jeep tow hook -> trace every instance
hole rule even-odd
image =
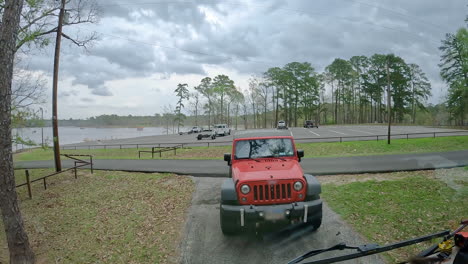
[[[240,210],[240,224],[243,228],[244,224],[244,210],[242,207]]]
[[[307,221],[308,209],[308,205],[306,204],[304,204],[304,223],[308,222]]]

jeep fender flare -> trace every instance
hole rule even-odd
[[[238,199],[236,190],[235,185],[232,179],[225,179],[222,184],[221,189],[221,204],[238,204]]]
[[[313,176],[309,174],[304,174],[304,178],[306,179],[307,188],[306,199],[310,199],[318,196],[321,192],[321,185],[319,181]]]

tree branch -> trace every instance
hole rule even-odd
[[[19,50],[24,44],[30,41],[30,38],[26,37],[19,41],[15,49],[15,52]],[[38,37],[52,33],[57,31],[57,27],[56,27],[52,29],[44,32],[38,33],[34,35],[34,38],[38,38]]]
[[[53,12],[60,9],[61,8],[54,8],[44,13],[40,16],[30,21],[29,22],[29,23],[19,29],[23,32],[38,21],[48,16]]]

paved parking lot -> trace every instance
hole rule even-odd
[[[332,126],[321,126],[318,128],[305,128],[299,127],[289,128],[289,130],[297,142],[324,142],[345,141],[368,140],[385,140],[387,132],[387,126],[381,125],[334,125]],[[193,146],[199,145],[200,146],[230,145],[232,141],[235,130],[230,136],[218,137],[214,140],[210,138],[199,140],[196,139],[197,134],[171,135],[159,135],[133,138],[88,142],[66,145],[65,148],[89,148],[89,145],[94,145],[94,149],[105,146],[109,148],[115,147],[120,148],[135,148],[137,143],[140,146],[147,144],[147,146],[165,146],[179,144],[189,144]],[[416,126],[391,126],[392,139],[404,138],[433,137],[464,135],[468,135],[468,130],[462,130]],[[258,129],[260,134],[263,129]]]
[[[345,126],[322,126],[318,128],[289,128],[295,139],[304,142],[311,141],[315,142],[336,141],[341,141],[362,140],[378,140],[385,139],[388,131],[388,127],[381,125],[349,125]],[[468,135],[468,131],[464,131],[453,129],[438,128],[418,126],[391,126],[391,133],[393,139],[408,137],[410,138],[427,137],[434,137],[434,132],[436,137],[445,136],[464,135]],[[357,137],[355,138],[349,138],[351,137]]]

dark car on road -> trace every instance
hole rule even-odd
[[[318,123],[314,121],[310,120],[306,120],[304,123],[304,128],[311,128],[315,127],[318,128]]]
[[[293,138],[288,130],[276,130],[264,131],[248,131],[236,133],[233,143],[232,152],[224,155],[224,160],[228,162],[230,178],[225,180],[222,185],[220,212],[220,220],[222,232],[226,235],[236,234],[245,231],[250,231],[254,232],[284,227],[293,224],[303,223],[316,229],[320,227],[322,220],[322,200],[320,199],[321,185],[314,176],[304,173],[299,162],[304,155],[304,151],[296,149]]]

